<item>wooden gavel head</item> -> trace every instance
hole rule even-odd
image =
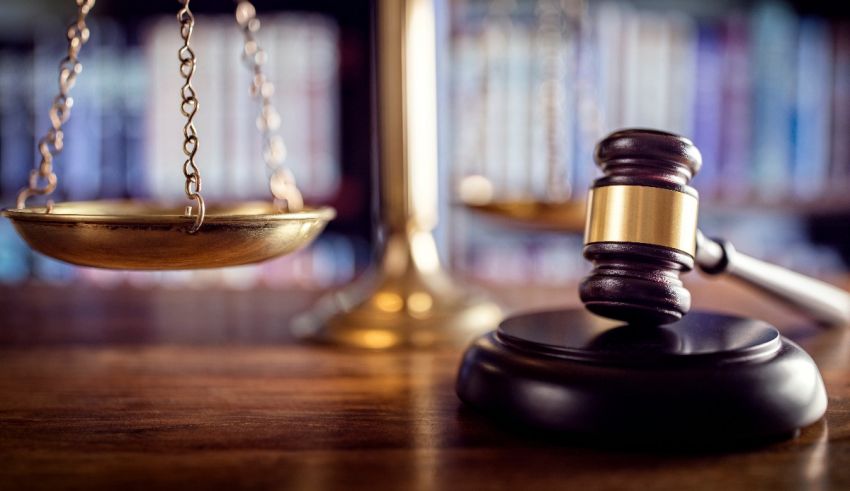
[[[667,324],[681,319],[690,309],[691,296],[679,278],[679,273],[693,269],[696,247],[698,192],[688,184],[701,166],[701,153],[688,139],[666,132],[642,129],[628,129],[612,133],[598,144],[595,151],[595,162],[606,175],[594,181],[588,199],[588,209],[583,254],[595,267],[580,285],[580,296],[587,309],[599,315],[636,324]]]

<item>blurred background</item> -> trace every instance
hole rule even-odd
[[[486,181],[493,199],[582,200],[596,172],[592,159],[593,144],[615,128],[641,126],[673,131],[692,138],[704,155],[704,166],[694,182],[701,195],[701,229],[732,240],[743,251],[826,279],[845,275],[850,264],[850,6],[827,1],[521,0],[447,0],[440,3],[438,26],[441,221],[436,233],[443,260],[461,275],[487,283],[569,285],[587,272],[579,234],[527,231],[481,217],[457,204],[469,178]],[[340,215],[310,249],[265,264],[221,270],[182,272],[119,272],[72,267],[31,252],[5,220],[0,221],[0,284],[40,283],[153,288],[192,286],[323,289],[347,283],[371,262],[373,245],[375,95],[373,91],[372,8],[368,0],[257,0],[260,45],[269,53],[267,72],[278,89],[274,95],[290,165],[309,203],[334,205]],[[72,93],[75,100],[62,154],[54,161],[59,183],[56,200],[115,198],[181,199],[183,191],[179,90],[177,2],[98,0],[90,18],[91,38],[80,55],[84,68]],[[242,39],[233,17],[233,1],[203,0],[191,4],[198,20],[192,42],[199,61],[195,84],[202,105],[196,120],[201,143],[198,155],[207,200],[266,199],[267,193],[255,102],[249,97],[250,74],[240,57]],[[71,0],[7,0],[0,4],[0,188],[3,206],[10,206],[37,160],[36,141],[48,127],[47,112],[57,89],[58,63],[66,48],[64,30],[76,8]]]

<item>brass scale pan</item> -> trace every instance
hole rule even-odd
[[[283,212],[270,202],[246,202],[229,205],[209,205],[200,228],[195,216],[187,215],[183,207],[133,201],[89,201],[60,203],[49,210],[45,207],[30,207],[20,204],[14,209],[3,210],[2,214],[11,220],[20,236],[35,250],[54,258],[78,265],[104,268],[150,270],[167,270],[223,267],[254,263],[293,252],[310,243],[336,214],[332,208],[308,208],[291,212]],[[77,65],[75,70],[67,71],[60,78],[60,94],[66,98],[74,77],[80,67],[76,56],[89,35],[84,19],[94,4],[94,0],[78,2],[78,18],[69,29],[69,54],[66,62]],[[194,55],[188,47],[194,20],[189,10],[189,0],[183,0],[183,8],[178,16],[184,41],[184,50],[191,54],[190,65],[192,71],[180,70],[189,88],[194,66]],[[246,33],[246,47],[254,36],[249,27],[255,16],[254,6],[242,1],[237,10],[237,21]],[[67,118],[68,105],[63,108],[64,120],[56,115],[52,135],[61,134],[61,126]],[[184,109],[190,126],[195,112],[187,113]],[[254,66],[255,78],[260,67]],[[36,194],[50,194],[51,189]]]
[[[508,199],[506,200],[495,200],[485,203],[461,202],[462,206],[485,217],[506,223],[512,226],[528,229],[568,232],[582,232],[585,226],[586,212],[586,205],[584,201],[571,200],[567,201],[547,201],[528,199]]]
[[[195,233],[187,233],[195,221],[194,217],[183,215],[182,207],[129,201],[58,202],[50,213],[39,207],[3,210],[3,214],[11,220],[20,236],[35,250],[54,258],[78,265],[113,269],[166,270],[224,267],[258,262],[296,251],[312,241],[335,215],[335,210],[327,207],[308,209],[297,212],[280,212],[269,202],[246,202],[229,205],[209,205],[203,226]]]

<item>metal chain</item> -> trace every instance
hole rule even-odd
[[[243,58],[253,75],[250,91],[253,98],[260,100],[260,113],[257,120],[257,126],[263,140],[263,152],[264,160],[271,174],[269,185],[276,206],[280,209],[285,209],[290,212],[299,211],[303,208],[303,197],[297,186],[293,173],[283,166],[286,156],[286,149],[282,136],[275,134],[280,125],[280,117],[273,105],[271,99],[274,93],[274,86],[263,73],[263,66],[267,59],[265,51],[257,44],[255,36],[261,26],[254,5],[248,1],[239,1],[236,10],[236,20],[244,35]]]
[[[68,44],[67,56],[59,63],[59,93],[54,99],[49,114],[51,127],[39,141],[37,148],[42,157],[38,167],[30,172],[28,186],[19,191],[16,205],[18,209],[24,208],[28,198],[37,195],[49,196],[56,189],[58,180],[53,170],[53,158],[62,151],[64,134],[62,128],[63,124],[69,120],[73,99],[69,94],[75,83],[77,75],[83,70],[78,58],[81,47],[88,41],[90,32],[85,22],[86,17],[96,0],[76,0],[77,9],[77,19],[68,26],[66,33]],[[52,200],[47,203],[46,212],[51,212],[53,208]]]
[[[197,202],[197,213],[195,221],[188,233],[196,233],[202,225],[205,217],[205,203],[201,193],[202,185],[201,174],[195,162],[195,158],[199,143],[194,121],[199,105],[195,90],[191,84],[196,68],[196,59],[194,51],[190,48],[189,43],[194,27],[194,17],[189,8],[189,0],[182,0],[183,7],[177,12],[177,19],[180,24],[180,33],[183,40],[183,45],[178,52],[178,58],[180,62],[180,73],[185,81],[180,90],[181,100],[180,111],[187,119],[183,129],[184,139],[182,149],[187,158],[183,165],[183,173],[186,179],[184,188],[187,198]],[[189,217],[193,214],[191,206],[187,206],[185,212]]]

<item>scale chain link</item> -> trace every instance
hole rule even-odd
[[[272,97],[274,93],[274,86],[264,73],[263,67],[268,55],[259,45],[255,36],[260,27],[260,22],[256,15],[256,9],[250,1],[244,0],[237,3],[236,20],[244,35],[243,58],[253,75],[250,90],[251,96],[260,101],[260,113],[257,120],[257,126],[263,141],[263,158],[270,172],[269,187],[276,206],[291,212],[300,211],[303,207],[303,197],[297,186],[293,172],[282,165],[286,159],[286,149],[283,139],[275,133],[280,125],[280,117],[272,103]]]
[[[199,145],[199,141],[194,121],[199,105],[197,95],[192,85],[192,79],[196,70],[196,56],[189,44],[194,27],[194,16],[189,7],[190,0],[182,0],[183,7],[177,12],[177,19],[180,25],[180,35],[184,43],[178,51],[178,58],[180,62],[179,72],[184,79],[184,84],[180,90],[181,101],[180,108],[181,114],[187,118],[183,131],[184,140],[182,147],[183,153],[187,157],[183,165],[183,173],[186,179],[184,189],[187,198],[197,202],[197,212],[195,221],[188,233],[194,233],[198,231],[204,222],[206,208],[204,200],[201,194],[202,184],[200,171],[195,162],[195,158]],[[192,214],[191,206],[187,206],[186,211],[187,216]]]
[[[81,48],[89,40],[90,32],[85,21],[88,14],[95,4],[95,0],[76,0],[77,10],[77,18],[67,27],[66,34],[68,42],[67,56],[59,63],[59,93],[53,100],[49,113],[51,127],[39,141],[37,146],[41,159],[37,169],[30,171],[28,186],[20,190],[17,196],[16,208],[23,209],[29,197],[38,195],[47,196],[53,193],[59,181],[53,170],[53,159],[62,151],[64,135],[62,128],[70,116],[73,100],[69,94],[76,81],[76,77],[82,70],[82,65],[78,59]],[[47,201],[46,212],[51,212],[53,208],[53,201]]]

